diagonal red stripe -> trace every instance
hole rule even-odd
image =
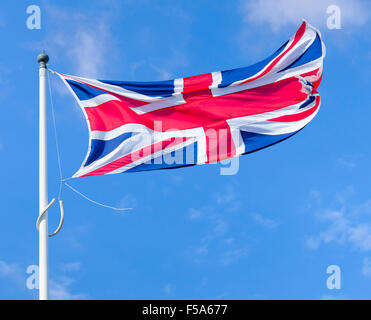
[[[305,111],[298,113],[290,115],[281,116],[276,118],[270,119],[267,121],[284,122],[290,122],[299,121],[304,119],[308,117],[314,113],[318,108],[320,103],[320,98],[318,95],[316,98],[316,104],[312,107]]]
[[[188,137],[183,137],[179,138],[173,138],[166,140],[161,141],[147,146],[133,152],[97,169],[88,173],[89,174],[82,175],[82,177],[91,176],[96,175],[107,174],[118,169],[122,167],[130,164],[142,158],[152,154],[152,153],[167,149],[171,147],[175,146],[186,141],[192,138]]]

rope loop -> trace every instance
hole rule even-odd
[[[64,219],[64,214],[63,201],[61,200],[59,200],[60,208],[60,221],[58,226],[54,232],[48,235],[50,237],[55,236],[61,229],[63,225]],[[54,197],[49,204],[47,206],[40,214],[37,220],[36,225],[37,230],[39,233],[39,227],[42,219],[51,206],[53,205],[56,200]]]
[[[97,205],[107,208],[117,211],[133,210],[131,209],[133,208],[119,208],[111,206],[104,204],[101,203],[94,200],[93,200],[80,192],[66,182],[64,181],[63,183],[73,191],[82,197],[91,202]]]
[[[56,147],[57,159],[59,171],[59,189],[58,198],[60,209],[60,219],[59,224],[55,231],[47,236],[51,237],[54,236],[61,230],[64,220],[64,211],[63,202],[61,199],[62,188],[64,184],[77,194],[89,201],[97,205],[114,210],[119,211],[127,210],[131,210],[133,208],[119,208],[100,203],[88,197],[77,190],[66,182],[72,178],[63,178],[61,162],[60,150],[59,145],[56,122],[55,111],[51,86],[51,82],[50,78],[49,73],[47,73],[49,92],[51,107],[55,141]],[[36,227],[38,231],[43,217],[56,200],[54,197],[44,210],[40,213],[36,223]],[[55,75],[56,72],[50,69],[46,69]]]

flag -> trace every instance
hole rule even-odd
[[[319,110],[320,98],[317,89],[322,77],[323,61],[325,50],[319,31],[304,21],[294,36],[265,60],[247,67],[175,79],[166,81],[142,82],[99,80],[85,78],[58,73],[61,78],[77,100],[85,116],[89,132],[89,145],[87,154],[80,168],[72,177],[78,177],[171,168],[199,164],[210,163],[253,152],[287,139],[299,131],[313,119]]]

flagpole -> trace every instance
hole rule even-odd
[[[39,65],[39,216],[48,205],[47,176],[47,138],[46,115],[46,77],[47,67],[46,65],[50,58],[42,51],[37,58]],[[48,214],[47,212],[40,218],[39,231],[39,300],[48,300],[48,222]]]

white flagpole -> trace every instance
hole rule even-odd
[[[37,60],[40,66],[39,69],[39,216],[48,205],[47,178],[47,138],[46,115],[46,76],[47,68],[46,64],[49,60],[49,57],[43,52],[37,56]],[[39,300],[48,300],[48,213],[46,212],[40,220],[39,229]]]

